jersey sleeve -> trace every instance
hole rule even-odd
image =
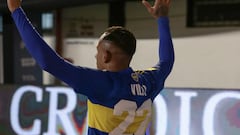
[[[101,95],[102,92],[98,92],[97,89],[110,89],[105,87],[111,87],[111,85],[107,85],[110,81],[109,77],[102,71],[86,68],[75,66],[72,64],[66,61],[61,57],[53,50],[49,47],[49,46],[42,38],[32,25],[28,18],[26,16],[22,8],[17,8],[12,14],[13,19],[16,25],[21,37],[23,40],[28,51],[42,69],[50,73],[57,78],[61,80],[67,84],[79,93],[83,94],[87,96],[95,96],[91,94],[93,94],[97,95],[97,94]]]
[[[159,61],[155,67],[153,68],[155,69],[153,74],[155,79],[157,82],[161,82],[156,84],[158,84],[158,89],[160,86],[160,90],[163,87],[164,83],[164,82],[170,73],[173,67],[174,61],[174,51],[172,39],[170,30],[169,21],[168,17],[161,17],[158,20],[159,41],[159,51],[158,49],[159,57]]]

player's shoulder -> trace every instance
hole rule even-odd
[[[133,74],[143,75],[147,73],[152,72],[159,70],[159,68],[155,67],[150,67],[152,68],[148,68],[143,70],[135,70]]]

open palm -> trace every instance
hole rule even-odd
[[[144,0],[142,0],[143,5],[147,8],[148,12],[155,18],[158,18],[162,16],[168,16],[168,13],[170,5],[170,0],[155,0],[155,2],[153,6],[151,6],[151,5],[148,1]]]

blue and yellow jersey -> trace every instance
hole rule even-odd
[[[159,54],[159,62],[150,69],[142,71],[135,71],[130,67],[124,70],[117,72],[102,71],[94,69],[75,66],[72,64],[67,62],[56,54],[45,42],[31,24],[24,12],[20,7],[14,11],[12,15],[21,36],[28,50],[32,56],[37,62],[42,69],[50,73],[64,82],[74,89],[76,93],[80,93],[88,97],[88,127],[89,125],[88,134],[91,135],[121,135],[125,134],[144,135],[151,116],[152,103],[154,99],[160,92],[163,89],[165,80],[171,71],[174,61],[174,53],[171,36],[169,28],[169,21],[167,17],[162,17],[158,19],[160,41]]]
[[[155,79],[156,75],[161,73],[155,73],[159,71],[155,69],[147,71],[135,72],[130,68],[123,71],[115,73],[109,72],[105,72],[104,75],[106,75],[108,79],[99,81],[104,85],[106,84],[105,88],[100,89],[96,92],[94,97],[90,97],[88,103],[88,107],[89,111],[88,116],[89,130],[89,134],[108,134],[113,135],[130,134],[143,135],[145,132],[151,116],[152,101],[162,88],[162,85],[158,85]]]

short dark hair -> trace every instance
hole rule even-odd
[[[132,32],[131,32],[125,28],[120,26],[113,26],[108,28],[107,28],[105,32],[106,35],[103,38],[103,40],[106,40],[111,41],[117,46],[121,49],[128,55],[132,57],[134,54],[136,50],[136,39]]]

